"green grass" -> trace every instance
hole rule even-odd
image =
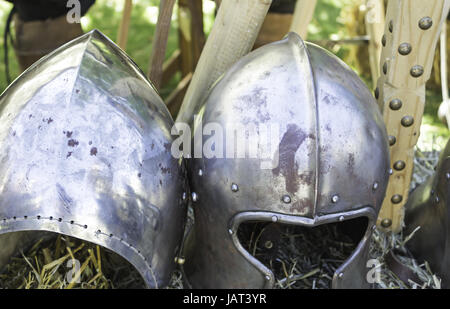
[[[440,92],[433,92],[429,89],[426,94],[426,102],[424,114],[422,121],[421,132],[418,143],[418,147],[423,150],[440,150],[444,148],[446,144],[450,137],[450,132],[448,128],[438,119],[437,114],[438,108],[442,101],[442,96]]]
[[[131,22],[126,51],[145,73],[148,69],[151,49],[157,15],[159,0],[134,0]],[[355,0],[319,0],[316,9],[313,20],[309,26],[308,39],[315,40],[329,38],[342,38],[349,37],[341,14],[342,8],[356,4]],[[105,0],[97,0],[82,21],[84,32],[97,28],[111,39],[116,40],[121,17],[123,1]],[[427,98],[421,136],[419,140],[419,146],[425,150],[435,143],[439,148],[443,146],[450,136],[449,131],[437,118],[437,110],[442,99],[440,93],[427,91]],[[7,87],[3,57],[4,50],[3,33],[6,19],[12,5],[5,1],[0,1],[0,31],[1,35],[0,42],[0,90],[1,92]],[[175,13],[169,35],[166,57],[168,57],[177,49],[178,41],[177,30],[178,24]],[[204,22],[206,32],[209,33],[213,23],[213,5],[211,0],[205,0],[204,4],[206,13]],[[10,46],[8,55],[12,80],[20,74],[13,50]],[[180,78],[178,73],[173,80],[160,92],[164,99],[177,84]],[[334,51],[338,56],[345,59],[348,50],[347,46],[342,46]],[[365,73],[361,78],[371,87],[372,82],[366,77],[370,75]]]

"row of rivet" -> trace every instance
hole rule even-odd
[[[412,47],[410,43],[404,42],[399,45],[398,50],[398,54],[405,56],[410,54],[412,50]],[[430,29],[433,24],[432,18],[428,17],[424,17],[420,19],[418,24],[420,29],[426,30]],[[417,78],[423,75],[424,71],[423,66],[419,65],[415,65],[410,69],[410,73],[412,77]],[[401,100],[396,98],[390,101],[389,105],[390,109],[395,111],[400,110],[403,104]],[[401,120],[401,124],[405,127],[411,127],[414,123],[414,118],[411,116],[404,116]],[[406,163],[400,160],[395,162],[393,166],[395,170],[400,171],[406,167]],[[401,195],[396,194],[391,197],[391,201],[393,204],[397,204],[401,203],[403,199]],[[392,223],[392,219],[385,219],[381,221],[381,226],[385,228],[389,227]],[[388,137],[389,145],[392,146],[396,143],[396,137],[391,135]],[[388,26],[389,32],[393,34],[393,27],[394,25],[392,20],[390,20]],[[386,75],[388,71],[388,65],[386,61],[383,65],[383,73]],[[385,33],[382,38],[382,45],[386,47],[386,43],[387,39]],[[375,90],[375,96],[377,100],[379,97],[379,89],[378,86]],[[389,174],[392,174],[391,170]]]
[[[291,197],[288,195],[283,195],[281,200],[286,204],[292,203],[291,202]],[[237,192],[239,191],[239,187],[236,183],[232,183],[231,187],[231,191],[233,192]],[[193,202],[197,202],[198,200],[198,196],[196,192],[192,192],[191,196]],[[339,195],[335,194],[336,195],[333,195],[331,199],[332,203],[337,203],[339,200]],[[373,186],[372,187],[373,191],[377,190],[379,185],[378,182],[374,182]],[[278,218],[275,216],[273,216],[272,219],[273,222],[276,222]],[[200,168],[198,175],[201,176],[203,175],[203,172]],[[183,193],[183,200],[187,199],[186,198],[186,193]],[[344,219],[343,215],[338,219],[341,221],[345,220]],[[229,233],[233,235],[233,232],[230,228]]]
[[[41,215],[37,215],[36,218],[30,217],[26,215],[22,217],[13,216],[12,218],[3,218],[2,220],[4,223],[10,220],[18,221],[23,220],[31,220],[35,219],[40,220],[44,220],[57,221],[61,223],[69,223],[76,226],[86,229],[88,228],[88,225],[78,223],[73,220],[67,221],[63,221],[63,219],[61,218],[56,218],[52,216],[46,217],[42,217]],[[138,254],[144,261],[146,265],[150,270],[151,268],[152,267],[148,264],[147,259],[144,255],[142,255],[141,251],[131,244],[127,242],[122,238],[120,238],[116,236],[111,233],[106,233],[102,232],[99,228],[95,232],[96,236],[100,234],[105,236],[109,238],[114,238],[118,240],[126,245]]]
[[[291,197],[288,195],[283,195],[281,200],[286,204],[292,203],[291,202]],[[231,187],[231,191],[234,192],[238,192],[239,190],[238,184],[232,183]],[[196,192],[192,192],[191,196],[192,198],[193,203],[194,202],[198,201],[198,195]],[[332,203],[336,203],[339,201],[339,197],[336,193],[336,195],[333,195],[331,199]],[[375,192],[377,190],[379,185],[378,182],[374,182],[372,188]],[[185,194],[184,192],[182,197],[184,201],[186,198],[186,193]]]
[[[292,203],[291,202],[291,198],[289,195],[285,195],[282,197],[282,201],[286,204]],[[236,183],[232,183],[231,188],[232,192],[237,192],[239,191],[239,187]],[[193,203],[194,202],[198,201],[198,196],[196,192],[192,192],[191,196],[192,198]],[[337,195],[333,195],[335,196],[332,196],[331,201],[336,204],[339,200],[339,196]],[[372,187],[373,191],[377,190],[378,186],[378,182],[375,182]],[[202,169],[199,169],[198,174],[199,176],[203,176],[203,172]],[[186,198],[186,193],[185,194],[184,192],[182,197],[184,201]]]
[[[398,50],[399,54],[404,55],[410,55],[412,48],[411,44],[404,42],[399,45]],[[431,17],[423,17],[419,22],[419,27],[423,30],[427,30],[431,27],[433,23]],[[424,72],[423,66],[419,65],[414,65],[410,70],[411,75],[416,78],[421,76]],[[387,41],[386,33],[384,34],[382,38],[382,44],[385,48]],[[387,61],[383,65],[383,73],[387,75],[388,68]],[[393,22],[391,19],[388,26],[390,34],[393,32]],[[378,86],[375,91],[375,96],[378,100],[379,95],[379,91]]]

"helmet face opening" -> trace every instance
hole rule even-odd
[[[271,288],[278,284],[293,283],[290,274],[299,278],[305,275],[312,276],[310,272],[315,272],[316,278],[329,276],[328,281],[321,282],[322,288],[362,288],[370,286],[366,279],[365,269],[368,256],[371,232],[376,220],[376,215],[371,207],[364,207],[354,211],[339,213],[313,218],[308,218],[269,212],[242,212],[233,217],[230,223],[229,233],[236,250],[247,263],[253,266],[247,280],[258,283],[266,288]],[[295,265],[299,267],[306,261],[311,265],[303,264],[304,272],[300,273],[292,268],[288,270],[289,266]],[[316,282],[315,288],[320,288]],[[275,247],[279,244],[279,250]],[[324,260],[328,265],[323,264]]]
[[[368,226],[368,217],[359,217],[341,222],[336,222],[310,227],[306,226],[256,221],[250,221],[244,222],[239,226],[237,236],[243,248],[273,273],[275,280],[275,284],[281,287],[302,288],[331,288],[333,279],[337,270],[352,256],[365,234]]]
[[[59,233],[42,231],[22,231],[8,233],[0,235],[0,242],[5,245],[0,253],[0,288],[14,289],[19,288],[66,288],[70,287],[77,288],[118,288],[122,289],[145,288],[146,284],[138,269],[129,262],[126,258],[103,246]],[[76,275],[79,270],[80,276]]]

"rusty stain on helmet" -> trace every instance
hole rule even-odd
[[[281,173],[285,177],[286,183],[286,191],[293,194],[298,190],[299,185],[298,183],[299,181],[297,173],[297,167],[295,157],[297,151],[308,135],[302,131],[297,125],[293,124],[289,124],[286,132],[283,136],[280,142],[279,147],[279,162],[278,167],[272,170],[273,174],[277,176]]]

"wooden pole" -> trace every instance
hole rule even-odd
[[[440,38],[440,62],[441,78],[441,82],[442,96],[443,100],[439,107],[438,113],[438,117],[450,128],[450,100],[448,91],[447,58],[447,23],[445,22],[443,23]]]
[[[131,17],[132,5],[132,0],[125,0],[122,18],[119,29],[118,33],[117,42],[118,45],[121,49],[126,50],[129,26]]]
[[[379,65],[381,56],[382,44],[382,38],[384,33],[385,17],[385,13],[384,0],[367,0],[366,4],[367,12],[366,10],[365,21],[366,31],[369,38],[369,57],[371,74],[373,83],[373,87],[375,88],[379,75],[380,70]]]
[[[149,67],[149,71],[148,76],[154,85],[156,89],[160,89],[162,79],[163,71],[163,64],[165,59],[165,55],[169,33],[173,9],[176,0],[161,0],[159,8],[159,12],[158,19],[155,31],[155,35],[153,41],[151,54]]]
[[[383,228],[399,232],[403,223],[403,206],[407,200],[413,168],[414,148],[418,140],[425,101],[425,84],[430,77],[433,60],[441,26],[447,16],[450,6],[450,0],[435,0],[431,1],[415,0],[395,0],[388,3],[382,53],[380,65],[381,69],[380,76],[375,94],[381,107],[389,138],[391,154],[391,167],[393,172],[390,178],[385,199],[377,223]]]
[[[194,65],[194,69],[198,62],[206,40],[205,35],[203,28],[204,28],[203,17],[203,6],[202,1],[193,0],[189,0],[188,5],[191,15],[192,20],[191,21],[192,45],[192,49],[194,60],[193,58]]]
[[[271,0],[222,0],[214,25],[203,50],[184,99],[179,113],[177,118],[177,122],[191,123],[197,107],[201,104],[212,84],[230,67],[239,59],[250,51],[255,41],[265,17],[271,4]]]
[[[202,50],[205,43],[205,35],[203,29],[203,22],[202,1],[194,0],[178,0],[178,21],[179,27],[178,31],[179,39],[179,43],[181,54],[181,72],[183,77],[194,71],[199,59]]]
[[[293,18],[290,31],[295,32],[300,35],[303,40],[306,40],[307,36],[307,31],[308,26],[312,19],[317,2],[317,0],[297,0],[297,2],[294,11]]]

